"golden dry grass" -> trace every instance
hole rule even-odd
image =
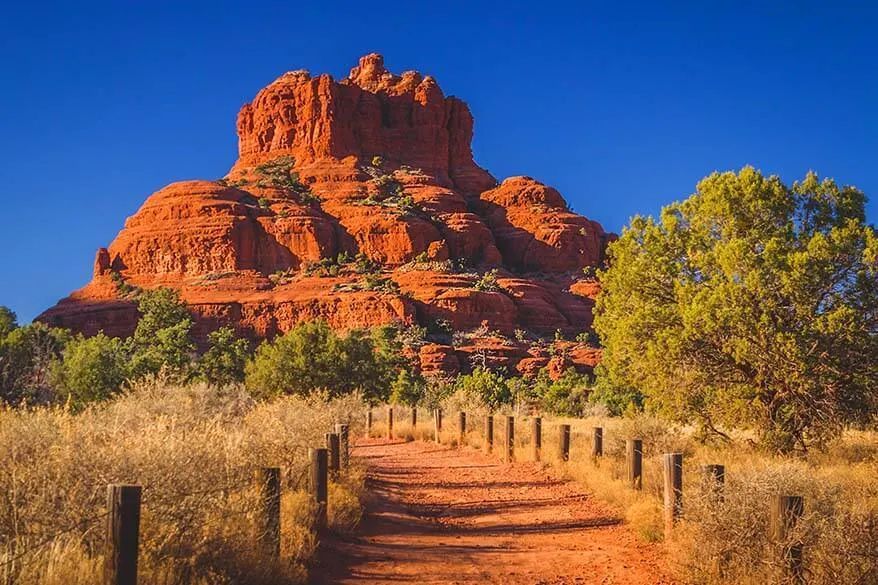
[[[0,495],[0,584],[85,585],[100,582],[104,533],[106,485],[117,482],[143,485],[139,582],[158,585],[283,584],[303,583],[317,543],[311,528],[314,510],[306,491],[308,447],[323,446],[323,435],[335,422],[351,423],[351,437],[361,433],[363,405],[356,396],[326,401],[325,397],[285,398],[269,403],[256,403],[241,389],[212,390],[200,385],[179,387],[153,382],[140,385],[124,397],[75,415],[56,408],[0,411]],[[259,501],[253,473],[260,467],[282,468],[282,556],[276,561],[263,558],[255,544]],[[355,468],[330,484],[329,522],[333,530],[350,530],[359,522],[363,472]]]

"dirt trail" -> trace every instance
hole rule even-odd
[[[658,549],[639,543],[626,527],[620,525],[610,510],[574,484],[535,463],[500,464],[496,459],[468,449],[458,450],[421,442],[360,442],[354,453],[367,462],[369,495],[366,518],[354,539],[329,538],[323,545],[323,564],[314,570],[314,584],[440,584],[492,583],[508,585],[589,584],[659,585],[673,583],[664,574]]]

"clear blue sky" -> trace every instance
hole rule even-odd
[[[343,78],[362,54],[381,51],[391,71],[414,69],[435,75],[444,91],[467,100],[476,118],[475,159],[499,178],[526,173],[558,188],[577,210],[617,232],[634,213],[656,213],[664,203],[690,195],[698,179],[711,172],[750,164],[791,181],[812,168],[843,183],[856,185],[873,196],[867,215],[874,223],[878,210],[878,10],[865,2],[702,2],[672,3],[436,2],[51,2],[5,4],[0,25],[0,164],[3,203],[0,230],[0,303],[12,307],[24,322],[89,280],[95,249],[108,245],[124,222],[150,193],[175,180],[221,177],[236,158],[235,118],[239,107],[282,72],[302,68]]]

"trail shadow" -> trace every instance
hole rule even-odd
[[[579,517],[568,508],[590,498],[582,493],[552,495],[552,488],[569,483],[558,479],[516,480],[500,474],[498,464],[461,461],[460,457],[474,454],[440,449],[434,454],[423,450],[415,452],[381,443],[385,451],[376,452],[368,462],[366,515],[356,536],[331,536],[320,544],[319,560],[313,571],[311,583],[318,585],[345,583],[442,583],[453,566],[484,567],[486,562],[496,567],[498,557],[521,554],[528,545],[518,539],[524,535],[557,535],[596,530],[619,524],[619,519],[601,514]],[[471,480],[441,481],[446,473],[453,477],[456,469],[472,469],[481,476]],[[480,568],[476,573],[454,573],[454,583],[487,582]],[[482,499],[466,498],[464,493],[473,490],[499,490],[498,495]],[[442,466],[438,458],[452,464]]]

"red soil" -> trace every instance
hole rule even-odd
[[[322,585],[363,583],[380,584],[494,583],[508,585],[595,584],[657,585],[674,583],[664,572],[660,551],[654,546],[639,543],[613,512],[574,483],[559,477],[553,470],[536,463],[505,464],[470,449],[459,450],[421,442],[412,443],[369,441],[359,444],[354,453],[367,463],[370,497],[364,522],[355,538],[332,537],[321,545],[323,564],[315,569],[315,582]]]

